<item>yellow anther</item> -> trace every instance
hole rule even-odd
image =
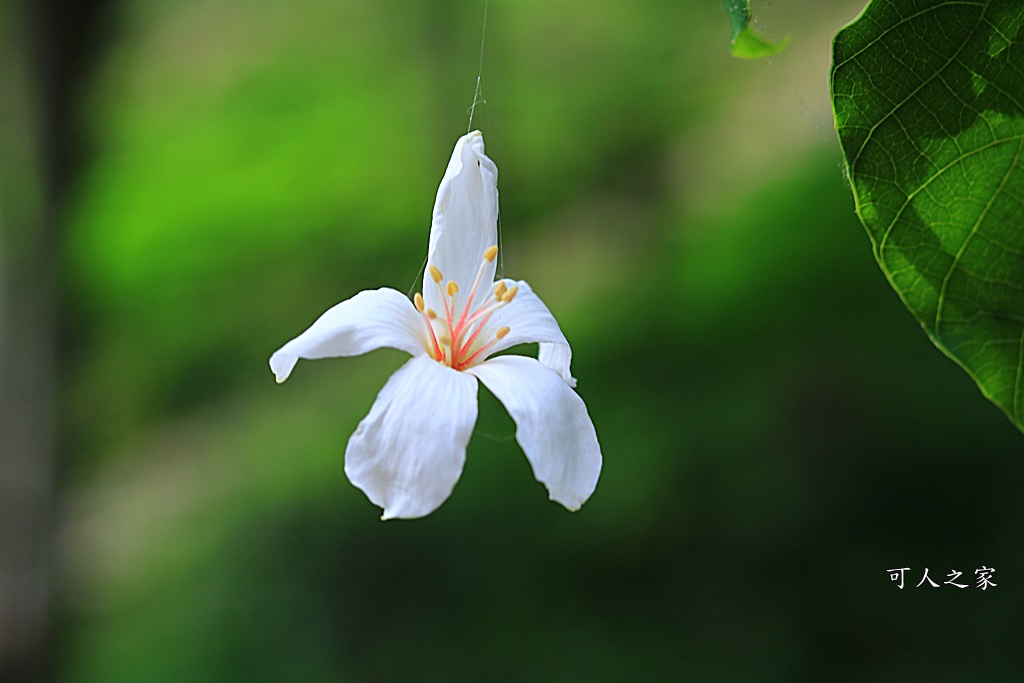
[[[434,265],[429,265],[429,271],[432,278],[436,283],[440,283],[443,278],[441,271]]]
[[[442,346],[446,347],[450,347],[452,341],[449,335],[445,332],[441,332],[437,337],[438,341]]]
[[[437,315],[435,311],[432,309],[428,308],[425,312],[428,318],[431,319],[436,319]]]
[[[453,297],[459,290],[457,283],[453,281],[449,281],[446,286],[446,291],[448,295]]]
[[[510,331],[510,327],[506,326],[502,326],[504,327],[499,328],[496,334],[496,338],[500,340],[506,336]]]
[[[495,298],[500,300],[501,298],[508,289],[503,281],[499,281],[494,288],[494,292]]]
[[[483,256],[486,262],[493,262],[496,256],[499,248],[495,245],[486,249]]]
[[[514,286],[514,287],[505,292],[500,298],[503,303],[508,303],[513,300],[516,295],[518,291],[518,286]]]
[[[414,304],[417,310],[422,313],[425,311],[425,306],[423,298],[421,294],[417,292],[414,297]]]

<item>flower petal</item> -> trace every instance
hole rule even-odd
[[[596,488],[602,464],[602,458],[596,433],[583,401],[556,373],[533,358],[513,355],[507,355],[490,359],[465,371],[476,376],[504,405],[517,425],[516,437],[532,467],[535,477],[547,486],[549,497],[571,510],[578,510]]]
[[[444,282],[455,281],[461,289],[455,298],[457,310],[462,310],[487,248],[497,244],[497,225],[498,207],[496,166],[485,154],[482,134],[475,130],[458,140],[439,187],[434,208],[427,259],[428,265],[437,267],[443,275]],[[428,306],[439,312],[443,310],[442,298],[428,268],[424,275],[422,292]],[[482,280],[484,287],[493,280],[496,264],[492,261],[486,265]],[[473,299],[478,304],[490,294],[482,288]]]
[[[571,355],[572,357],[571,349],[568,343],[550,343],[540,342],[539,347],[538,358],[539,362],[556,372],[570,387],[575,388],[577,384],[576,378],[572,377],[570,373]]]
[[[392,375],[377,397],[369,413],[361,422],[349,441],[345,452],[345,472],[352,483],[363,491],[374,504],[384,508],[382,519],[422,517],[434,511],[449,497],[462,472],[466,450],[477,416],[477,383],[474,377],[452,370],[424,354],[411,359]]]
[[[501,327],[509,326],[510,332],[490,349],[491,354],[510,348],[515,345],[540,342],[539,361],[554,371],[571,387],[576,387],[576,380],[570,375],[571,348],[550,311],[525,281],[503,280],[507,288],[518,287],[518,291],[514,299],[494,313],[483,333],[484,339],[491,339]]]
[[[379,348],[395,348],[415,355],[427,353],[426,324],[409,299],[398,291],[388,288],[363,291],[329,309],[304,332],[287,343],[270,357],[270,366],[279,383],[285,381],[300,358],[311,359],[360,355]]]

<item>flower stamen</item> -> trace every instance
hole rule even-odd
[[[499,249],[495,244],[485,250],[483,256],[483,262],[481,263],[467,299],[467,304],[456,326],[457,328],[461,328],[466,322],[466,317],[469,312],[469,307],[475,297],[477,289],[488,264],[493,262]]]
[[[475,364],[509,333],[509,327],[504,326],[495,331],[495,338],[477,348],[479,335],[483,332],[495,311],[511,302],[518,292],[518,285],[509,288],[502,280],[493,285],[493,296],[485,298],[474,311],[472,307],[477,292],[489,264],[494,263],[499,248],[495,245],[486,249],[476,276],[462,307],[461,315],[457,315],[456,296],[460,290],[458,283],[453,280],[445,282],[441,270],[432,264],[428,269],[431,277],[436,284],[444,304],[444,320],[440,321],[440,328],[435,331],[433,321],[438,318],[436,311],[427,308],[421,294],[415,294],[414,301],[416,308],[423,317],[430,336],[430,356],[455,370],[463,370]]]
[[[426,310],[422,294],[417,292],[414,297],[414,304],[416,308],[422,315],[430,335],[431,348],[427,348],[430,354],[435,360],[444,361],[445,357],[444,351],[439,344],[434,332],[431,320],[436,317],[436,313],[431,309]]]
[[[476,351],[468,358],[461,362],[462,367],[469,367],[483,354],[490,350],[498,341],[506,336],[509,332],[510,328],[506,326],[499,329],[494,339],[489,342]]]
[[[430,265],[429,270],[431,277],[437,285],[440,294],[445,307],[445,316],[450,327],[452,323],[452,307],[449,303],[448,298],[446,295],[445,288],[441,283],[443,279],[443,276],[440,270],[434,265]]]
[[[481,322],[478,326],[477,324],[472,334],[465,342],[460,344],[459,355],[464,353],[471,348],[480,332],[482,331],[490,317],[490,312]],[[474,320],[475,317],[470,319]]]

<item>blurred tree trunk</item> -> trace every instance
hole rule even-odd
[[[40,681],[46,677],[46,650],[51,576],[52,510],[54,501],[56,344],[58,295],[57,270],[59,228],[65,192],[75,159],[70,106],[83,70],[99,2],[64,0],[0,0],[0,682]]]
[[[54,424],[53,412],[55,295],[53,226],[45,206],[40,140],[40,104],[33,88],[28,21],[22,5],[7,4],[0,15],[0,135],[0,174],[0,345],[0,681],[38,681],[42,675],[49,583],[48,561],[52,499]]]

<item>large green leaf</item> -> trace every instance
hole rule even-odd
[[[1024,429],[1024,116],[1024,4],[1019,0],[873,0],[858,19],[836,34],[833,53],[832,96],[836,122],[859,215],[870,236],[875,257],[896,291],[936,345],[974,377],[983,393],[1005,411],[1018,427]]]

